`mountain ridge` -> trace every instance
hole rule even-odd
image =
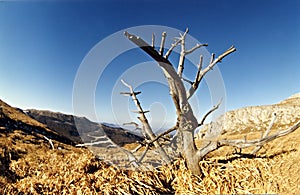
[[[72,145],[75,145],[75,143],[67,137],[64,136],[50,129],[45,125],[33,119],[24,113],[19,109],[14,108],[9,105],[3,101],[1,99],[0,102],[0,126],[4,129],[8,131],[17,130],[21,130],[29,134],[33,134],[36,136],[41,137],[45,136],[49,138],[49,139],[53,139],[60,142]]]
[[[268,105],[254,106],[250,106],[237,109],[233,110],[227,112],[215,121],[204,125],[199,132],[198,136],[202,137],[207,130],[211,128],[217,128],[222,129],[222,134],[231,133],[238,133],[259,131],[267,129],[274,113],[277,115],[273,128],[277,128],[278,130],[282,130],[287,128],[299,120],[300,120],[300,93],[297,93],[277,103]]]
[[[110,138],[117,144],[121,146],[127,144],[134,143],[137,141],[141,141],[143,140],[139,135],[133,134],[126,130],[122,128],[112,127],[96,123],[89,120],[85,117],[80,117],[72,115],[59,112],[53,112],[48,110],[44,110],[30,109],[24,110],[17,108],[11,106],[0,99],[0,127],[8,131],[19,130],[23,131],[29,134],[34,134],[41,139],[44,139],[43,135],[50,139],[52,139],[65,144],[75,145],[80,143],[87,142],[91,141],[89,134],[93,137],[106,135]],[[82,132],[77,132],[79,130],[84,131]]]
[[[27,109],[25,111],[29,116],[38,121],[44,124],[50,128],[68,137],[72,140],[76,142],[91,142],[91,137],[108,135],[107,136],[111,139],[117,144],[121,146],[143,140],[142,137],[132,133],[129,131],[120,127],[114,127],[103,124],[96,123],[91,121],[85,117],[80,117],[72,115],[59,112],[54,112],[46,110]]]

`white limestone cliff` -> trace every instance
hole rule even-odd
[[[272,105],[258,106],[253,106],[242,108],[232,111],[227,112],[221,117],[216,121],[212,123],[204,125],[200,131],[198,136],[203,136],[203,133],[210,129],[214,129],[222,127],[222,133],[241,133],[246,132],[261,131],[267,129],[270,122],[272,118],[272,114],[276,112],[277,117],[273,128],[280,129],[285,129],[287,128],[299,120],[300,120],[300,92],[284,100],[277,104]]]

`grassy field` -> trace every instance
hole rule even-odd
[[[89,150],[81,148],[76,148],[56,142],[54,142],[54,146],[62,149],[51,150],[48,143],[33,136],[19,130],[7,131],[2,126],[0,141],[1,148],[0,153],[1,162],[0,189],[0,194],[15,194],[20,192],[34,194],[91,194],[96,194],[100,192],[108,194],[139,193],[154,194],[167,193],[165,194],[180,193],[188,194],[192,193],[201,194],[232,194],[267,193],[300,194],[300,149],[300,129],[288,136],[266,145],[256,157],[247,155],[247,151],[242,151],[243,154],[235,154],[233,148],[224,148],[213,153],[200,163],[204,176],[203,178],[192,176],[186,168],[183,161],[179,159],[175,160],[172,165],[166,166],[150,171],[140,171],[122,170],[97,160]]]
[[[259,194],[263,193],[276,194],[300,194],[300,128],[286,137],[280,138],[265,145],[256,156],[250,155],[251,148],[241,151],[237,151],[230,147],[224,147],[208,155],[200,164],[203,173],[202,177],[194,176],[188,171],[182,159],[175,159],[172,164],[146,171],[126,170],[108,164],[98,159],[87,148],[78,148],[53,140],[55,149],[51,149],[49,142],[40,134],[19,128],[28,125],[33,129],[37,128],[45,132],[52,131],[23,113],[1,102],[0,119],[0,194],[103,194],[231,194]],[[247,132],[235,134],[224,134],[224,138],[243,139]],[[252,132],[247,135],[248,140],[260,136],[260,132]],[[126,148],[133,148],[135,144],[130,144]],[[197,141],[198,146],[202,143]]]

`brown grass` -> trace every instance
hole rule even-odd
[[[107,194],[159,194],[163,193],[170,194],[247,194],[252,193],[256,194],[263,193],[299,194],[300,172],[300,129],[288,136],[267,144],[257,156],[234,154],[232,148],[224,148],[213,153],[200,163],[204,176],[203,178],[192,176],[181,159],[174,161],[172,165],[166,166],[150,171],[140,171],[122,170],[97,160],[89,150],[76,148],[55,142],[56,149],[59,145],[62,149],[49,150],[49,144],[45,141],[36,139],[32,136],[26,134],[21,131],[6,132],[2,129],[0,140],[1,149],[0,154],[1,161],[0,188],[0,194],[14,194],[18,193],[35,194],[96,194],[100,192]]]

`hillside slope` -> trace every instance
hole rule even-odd
[[[0,189],[9,182],[14,182],[22,177],[13,171],[12,171],[10,166],[12,162],[17,160],[22,159],[28,154],[32,154],[39,150],[44,152],[49,150],[52,147],[47,139],[51,139],[53,144],[55,148],[63,148],[72,147],[75,143],[71,140],[64,136],[59,134],[53,130],[49,129],[43,124],[35,120],[28,116],[19,109],[14,108],[4,102],[0,100]]]
[[[40,137],[46,136],[47,138],[55,140],[62,143],[70,144],[74,144],[74,142],[67,137],[56,132],[50,129],[45,125],[33,119],[24,113],[19,109],[14,108],[4,102],[0,100],[0,126],[2,130],[2,134],[4,132],[11,132],[14,130],[21,130],[25,133]]]
[[[80,117],[72,115],[69,115],[61,113],[42,110],[36,110],[30,109],[25,111],[27,115],[28,115],[34,119],[45,125],[49,128],[53,130],[62,135],[63,135],[76,142],[81,142],[82,140],[85,142],[91,142],[91,137],[107,135],[111,139],[117,144],[121,146],[127,144],[134,143],[137,141],[142,141],[142,138],[122,128],[116,127],[110,127],[110,126],[93,122],[84,117]]]

